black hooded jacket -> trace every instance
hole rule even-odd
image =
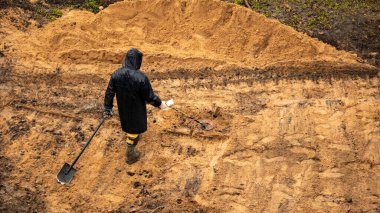
[[[146,76],[139,70],[142,62],[142,58],[143,54],[138,50],[133,48],[128,51],[122,67],[115,71],[112,75],[105,95],[104,104],[105,110],[112,110],[113,106],[113,99],[116,94],[118,108],[121,124],[123,131],[133,134],[139,134],[145,132],[147,129],[147,118],[146,103],[152,104],[153,106],[158,107],[161,105],[161,101],[159,97],[154,94],[150,82]]]

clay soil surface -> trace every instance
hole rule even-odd
[[[116,3],[97,14],[74,10],[65,12],[63,17],[41,28],[30,26],[24,30],[15,28],[11,18],[17,14],[12,7],[2,19],[0,57],[0,212],[280,212],[380,212],[380,85],[378,69],[363,63],[353,54],[341,51],[245,8],[219,1],[165,1],[150,1],[125,1]],[[202,130],[197,123],[175,110],[161,111],[149,106],[148,119],[149,130],[143,134],[137,149],[143,153],[141,160],[132,166],[125,163],[125,134],[121,131],[117,111],[112,119],[107,120],[76,166],[77,172],[70,185],[59,185],[55,176],[65,162],[71,163],[93,131],[101,117],[104,93],[110,74],[120,65],[123,55],[130,47],[137,47],[144,53],[143,70],[150,79],[157,94],[163,99],[174,98],[176,108],[197,119],[210,121],[213,128],[208,131]]]

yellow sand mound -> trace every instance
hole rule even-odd
[[[255,12],[239,6],[214,0],[196,0],[190,1],[162,0],[152,1],[125,1],[114,4],[97,15],[81,11],[70,11],[62,18],[41,28],[8,39],[15,51],[13,57],[18,58],[20,63],[37,68],[42,67],[71,65],[72,64],[113,66],[119,64],[124,53],[131,47],[136,47],[146,54],[144,68],[156,68],[163,69],[213,67],[218,68],[233,65],[255,67],[300,65],[304,64],[323,63],[336,66],[347,65],[363,66],[358,63],[355,55],[337,50],[333,47],[323,43],[278,22],[267,18]],[[84,65],[84,70],[92,68]]]

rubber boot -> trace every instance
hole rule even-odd
[[[126,163],[130,165],[138,161],[140,157],[140,153],[135,150],[135,145],[129,144],[127,144],[126,153]]]

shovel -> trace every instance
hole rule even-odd
[[[86,143],[79,154],[71,165],[70,165],[67,163],[64,164],[64,165],[59,172],[56,178],[57,178],[57,181],[62,184],[66,184],[70,183],[73,178],[74,175],[77,169],[73,168],[75,164],[83,153],[84,151],[90,143],[93,138],[98,131],[102,124],[104,123],[105,119],[103,118],[100,122],[96,128],[94,132],[90,138]]]

